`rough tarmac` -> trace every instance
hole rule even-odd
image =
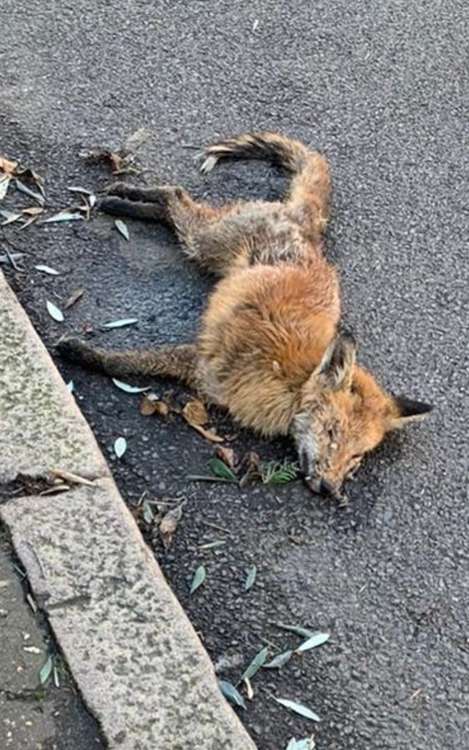
[[[106,2],[93,9],[82,0],[47,6],[40,2],[3,0],[0,20],[8,30],[2,50],[1,153],[24,161],[46,177],[47,200],[53,209],[69,205],[68,185],[101,186],[110,178],[105,169],[85,165],[78,152],[95,145],[117,144],[138,127],[148,127],[155,135],[141,150],[140,159],[151,171],[144,179],[182,183],[196,195],[220,201],[240,196],[275,198],[285,183],[276,171],[258,163],[223,166],[207,180],[198,175],[192,158],[197,148],[217,137],[252,129],[275,129],[300,138],[324,151],[331,161],[335,185],[333,219],[328,235],[328,252],[341,269],[346,320],[361,344],[361,357],[390,389],[435,403],[431,420],[397,436],[370,459],[349,488],[350,506],[343,512],[308,494],[299,483],[274,490],[258,486],[241,491],[226,484],[194,484],[186,475],[204,472],[213,448],[176,417],[166,422],[138,415],[138,397],[119,392],[108,380],[59,363],[66,380],[73,378],[77,400],[109,459],[124,497],[134,506],[145,490],[149,499],[187,497],[183,520],[168,554],[157,540],[156,556],[222,675],[233,680],[267,639],[280,649],[297,642],[270,624],[278,620],[331,631],[331,643],[276,671],[261,672],[252,680],[256,695],[241,717],[261,750],[283,750],[291,736],[306,736],[312,725],[273,702],[272,695],[304,702],[322,717],[313,728],[318,750],[464,748],[469,731],[467,676],[469,653],[467,629],[469,534],[467,526],[467,400],[468,224],[463,202],[468,161],[463,138],[463,112],[467,102],[467,10],[463,2],[368,3],[324,2]],[[184,261],[165,229],[129,222],[130,243],[118,235],[110,219],[98,216],[88,223],[3,228],[0,237],[24,252],[23,273],[6,269],[11,283],[49,348],[64,331],[95,330],[94,340],[121,347],[190,339],[211,282]],[[238,435],[231,444],[240,452],[253,447],[264,457],[290,456],[287,444],[263,444],[214,411],[211,418],[221,435]],[[60,326],[46,314],[46,298],[60,305],[79,287],[86,291]],[[204,561],[208,580],[192,598],[188,592],[193,571]],[[101,323],[125,317],[138,317],[138,326],[104,333]],[[129,447],[122,461],[114,461],[111,444],[123,434]],[[247,595],[242,591],[247,567],[257,564],[257,582]],[[62,273],[54,278],[33,270],[41,262]],[[179,399],[187,393],[167,383],[153,387],[159,394],[171,388]],[[12,192],[3,205],[26,205],[25,197]],[[198,545],[220,539],[227,544],[204,552]]]

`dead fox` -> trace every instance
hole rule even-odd
[[[356,344],[351,334],[340,331],[340,293],[336,269],[325,258],[323,239],[329,216],[331,182],[329,166],[325,157],[298,142],[271,132],[241,135],[212,145],[205,150],[202,171],[208,173],[223,157],[265,159],[284,167],[291,175],[290,189],[282,202],[241,201],[218,208],[195,201],[179,186],[138,187],[120,183],[112,185],[100,205],[103,212],[166,223],[175,232],[189,258],[221,278],[209,298],[196,342],[164,346],[152,350],[112,352],[94,348],[76,339],[64,339],[59,346],[61,353],[70,359],[118,378],[137,375],[174,377],[194,388],[204,400],[226,408],[235,420],[265,436],[290,435],[296,444],[301,469],[312,491],[339,497],[341,485],[357,468],[366,453],[375,448],[389,432],[423,416],[432,409],[430,405],[385,393],[372,375],[356,363]]]

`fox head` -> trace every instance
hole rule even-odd
[[[297,447],[301,469],[312,490],[340,498],[340,489],[344,481],[356,471],[365,454],[377,447],[389,432],[421,419],[433,408],[427,404],[388,394],[380,387],[372,375],[356,365],[356,344],[352,335],[344,333],[337,336],[327,349],[320,363],[302,386],[299,409],[294,417],[291,431]]]

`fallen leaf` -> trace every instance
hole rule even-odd
[[[257,654],[248,666],[244,672],[241,677],[241,681],[252,678],[264,664],[267,658],[268,654],[268,647],[263,647]]]
[[[74,473],[61,469],[53,469],[50,473],[54,476],[72,484],[84,485],[91,487],[95,487],[94,482]]]
[[[116,219],[114,223],[116,228],[123,237],[128,241],[129,241],[129,232],[127,227],[124,221],[120,219]]]
[[[310,709],[302,704],[286,699],[273,698],[275,701],[305,718],[318,722],[320,721],[320,717]]]
[[[27,195],[37,202],[43,207],[45,202],[44,197],[41,193],[37,193],[32,190],[25,185],[20,180],[16,178],[15,183],[16,188],[21,192]]]
[[[315,745],[314,738],[306,738],[299,740],[297,740],[294,738],[291,739],[288,744],[286,750],[315,750]]]
[[[301,653],[307,651],[323,644],[327,642],[330,638],[330,634],[322,632],[317,632],[310,637],[304,642],[296,649],[296,653]]]
[[[21,231],[28,227],[37,221],[39,217],[37,216],[32,216],[20,226],[19,231]]]
[[[312,631],[301,626],[293,625],[288,625],[283,623],[275,622],[274,625],[282,629],[287,631],[292,632],[298,635],[306,638],[310,638],[315,635]]]
[[[252,687],[252,685],[249,679],[245,677],[244,683],[246,687],[246,692],[248,700],[252,700],[254,696],[254,691]]]
[[[12,161],[0,156],[0,170],[1,170],[8,175],[13,175],[18,165],[18,161]]]
[[[208,421],[209,417],[206,409],[203,403],[199,399],[188,401],[181,412],[186,421],[192,426],[204,426]]]
[[[293,650],[288,650],[276,656],[268,663],[263,665],[263,668],[268,669],[279,669],[285,665],[290,659],[293,653]]]
[[[204,437],[211,442],[216,443],[220,443],[224,442],[224,438],[223,438],[218,435],[212,430],[204,428],[202,426],[188,422],[191,427],[197,431]]]
[[[73,393],[74,389],[74,384],[73,379],[66,384],[67,390],[71,393]]]
[[[11,179],[8,175],[4,176],[0,176],[0,199],[1,200],[6,196]]]
[[[6,226],[15,222],[22,218],[22,213],[18,213],[8,212],[9,214],[7,218],[2,222],[2,226]],[[1,190],[1,184],[3,183],[0,183],[0,192]],[[0,200],[1,198],[1,191],[0,193]]]
[[[66,222],[68,221],[83,220],[83,216],[81,213],[74,211],[64,210],[42,221],[41,224],[50,223]]]
[[[75,289],[65,303],[64,306],[65,309],[68,309],[76,303],[83,295],[85,290],[83,289]]]
[[[143,516],[144,520],[148,525],[152,524],[155,517],[155,512],[151,505],[146,499],[143,504]]]
[[[50,275],[59,275],[58,271],[52,268],[45,265],[37,265],[33,267],[37,270]]]
[[[62,312],[56,305],[49,301],[46,301],[47,310],[49,314],[55,321],[60,322],[64,322],[64,316]]]
[[[127,318],[129,319],[124,319],[112,321],[108,323],[103,324],[103,327],[109,329],[120,328],[132,325],[138,322],[138,319],[134,318]]]
[[[59,673],[57,668],[54,664],[53,673],[53,679],[55,687],[58,688],[60,687]]]
[[[193,577],[190,589],[190,593],[191,595],[202,585],[206,578],[206,570],[204,565],[200,565],[196,570]]]
[[[135,394],[144,392],[150,390],[150,386],[146,387],[141,387],[133,386],[112,377],[112,381],[115,386],[127,393]]]
[[[232,470],[234,471],[234,468],[238,461],[235,452],[232,448],[222,447],[224,446],[218,446],[215,451],[216,456],[225,464]]]
[[[125,438],[124,437],[120,437],[115,440],[114,445],[114,451],[116,456],[120,459],[125,453],[127,449],[127,442]]]
[[[221,460],[218,458],[213,458],[209,460],[208,465],[212,473],[217,477],[231,481],[236,482],[238,481],[236,476],[232,470]]]
[[[39,679],[41,685],[45,685],[49,679],[51,675],[53,667],[53,661],[51,656],[49,655],[45,663],[42,667],[39,672]]]
[[[23,650],[29,653],[37,654],[41,654],[42,653],[41,649],[35,646],[23,646]]]
[[[24,253],[9,253],[9,255],[0,255],[0,264],[5,263],[12,264],[12,262],[14,263],[24,257]]]
[[[165,550],[168,550],[172,543],[174,534],[175,534],[178,525],[182,517],[183,511],[183,506],[182,504],[166,512],[159,525],[159,531]],[[191,594],[192,593],[192,586],[191,589]]]
[[[163,401],[159,399],[155,394],[144,395],[140,405],[140,413],[144,416],[149,416],[155,414],[165,417],[169,414],[170,410],[168,405]]]
[[[89,196],[93,195],[93,192],[85,188],[77,186],[70,186],[66,188],[68,189],[67,190],[74,193],[77,193]]]
[[[228,681],[220,679],[218,682],[220,689],[222,693],[231,703],[244,709],[246,709],[246,705],[244,699],[234,685],[233,685]]]
[[[257,569],[256,565],[253,565],[248,571],[246,579],[244,588],[246,592],[250,590],[254,584],[256,577],[257,573]]]
[[[33,207],[29,207],[22,210],[22,213],[31,216],[37,216],[44,212],[44,208],[40,206],[35,206]]]

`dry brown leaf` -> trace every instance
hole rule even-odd
[[[149,416],[155,414],[165,417],[169,415],[170,409],[168,405],[154,394],[145,394],[140,404],[140,413],[144,416]]]
[[[188,423],[192,426],[204,426],[208,421],[209,417],[204,404],[199,400],[195,399],[187,403],[182,410],[182,414]]]
[[[255,451],[248,451],[243,457],[241,463],[242,477],[240,481],[240,486],[242,487],[246,485],[249,481],[258,479],[260,475],[260,457]]]
[[[16,169],[18,165],[18,162],[9,160],[4,157],[0,157],[0,169],[4,172],[9,175],[14,175]]]
[[[70,483],[83,485],[91,487],[95,487],[95,484],[91,481],[85,478],[73,473],[60,469],[53,469],[50,473],[55,477]]]
[[[207,429],[201,426],[194,423],[188,422],[191,427],[197,431],[204,437],[211,442],[216,443],[220,443],[224,442],[224,438],[223,438],[216,434],[213,430]]]
[[[63,306],[65,310],[73,306],[83,295],[85,290],[83,289],[77,289],[72,292],[70,296],[67,300]]]
[[[44,212],[44,208],[40,206],[35,206],[33,207],[29,207],[22,210],[22,213],[31,216],[37,216]]]
[[[182,504],[172,509],[165,514],[159,525],[159,531],[164,546],[167,551],[170,547],[179,522],[182,517],[182,510],[183,506]]]
[[[228,467],[234,471],[234,466],[238,463],[238,459],[234,450],[230,448],[220,446],[217,447],[215,452],[216,456],[224,462]]]

